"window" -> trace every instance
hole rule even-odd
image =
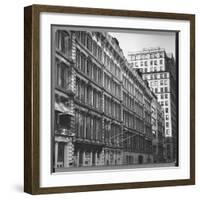
[[[165,98],[167,99],[168,98],[168,94],[165,94]]]
[[[155,60],[154,63],[154,65],[157,65],[157,60]]]
[[[168,108],[165,108],[165,112],[168,113]]]
[[[76,67],[79,68],[80,68],[80,62],[81,64],[80,59],[80,50],[78,49],[76,49]]]
[[[90,35],[87,35],[87,45],[86,45],[88,50],[91,52],[92,52],[92,39]]]
[[[160,64],[163,64],[163,60],[160,60]]]
[[[92,77],[92,62],[89,58],[87,61],[87,67],[86,72],[87,76]]]
[[[101,47],[97,45],[97,58],[100,60],[98,61],[102,61],[102,52]]]
[[[84,74],[85,72],[86,66],[85,68],[86,64],[86,57],[82,52],[80,55],[80,63],[81,61],[80,65],[80,69]]]
[[[57,62],[57,75],[56,73],[57,80],[57,84],[58,86],[64,88],[62,89],[67,89],[69,86],[71,82],[71,69],[66,64]]]
[[[59,29],[56,33],[56,48],[59,50],[69,58],[71,57],[71,50],[72,52],[71,45],[71,38],[68,32],[60,30]]]
[[[88,114],[86,118],[86,137],[87,139],[91,139],[91,118]]]
[[[97,44],[94,40],[93,42],[93,54],[96,58],[97,56]]]

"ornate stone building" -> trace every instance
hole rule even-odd
[[[153,162],[152,142],[151,107],[153,96],[148,85],[136,71],[130,69],[129,65],[120,48],[117,40],[106,33],[100,32],[78,31],[72,31],[67,28],[54,26],[52,30],[53,45],[52,52],[53,87],[52,102],[55,102],[52,109],[53,129],[52,137],[54,172],[59,168],[114,165],[148,163]]]

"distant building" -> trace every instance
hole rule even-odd
[[[135,70],[131,70],[128,63],[122,66],[123,94],[123,121],[124,127],[123,125],[124,135],[124,163],[129,164],[134,164],[151,163],[153,162],[152,141],[153,137],[152,136],[151,113],[151,103],[153,96],[146,82],[142,80],[142,77]]]
[[[158,101],[164,110],[165,120],[165,137],[167,162],[177,161],[177,88],[176,71],[177,69],[175,60],[172,54],[167,54],[165,49],[157,48],[151,48],[149,49],[144,49],[141,51],[129,53],[128,58],[129,56],[129,62],[132,66],[133,69],[138,69],[142,74],[143,80],[147,80],[151,89],[157,97]]]
[[[165,124],[164,115],[164,111],[159,103],[158,104],[157,97],[154,95],[155,96],[152,101],[152,107],[151,105],[152,113],[152,123],[153,145],[153,153],[154,163],[162,163],[166,161],[165,141]]]
[[[52,102],[55,102],[53,106],[52,117],[54,121],[52,135],[54,171],[59,168],[76,167],[133,164],[152,163],[153,161],[152,143],[151,104],[153,96],[148,85],[136,71],[131,69],[120,48],[117,39],[111,37],[109,34],[100,32],[72,31],[64,27],[54,27],[52,33],[55,40],[53,44],[52,56],[52,60],[54,79],[53,83],[54,89],[52,96]]]

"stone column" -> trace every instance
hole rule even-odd
[[[116,154],[114,153],[116,153],[114,149],[113,152],[113,165],[115,165]]]
[[[83,166],[85,166],[85,151],[83,149],[82,156],[82,162],[83,160],[82,165]]]
[[[93,162],[93,152],[91,150],[90,155],[90,166],[92,166]]]
[[[97,151],[95,153],[95,166],[99,165],[98,164]]]
[[[54,163],[54,167],[57,168],[58,154],[58,142],[55,142],[55,153],[54,151],[55,155],[54,160],[55,158]]]
[[[115,156],[116,161],[116,165],[121,164],[119,163],[118,162],[118,151],[116,151],[116,158]]]
[[[79,160],[80,152],[81,151],[77,150],[77,157],[76,155],[77,159],[76,157],[77,161],[76,162],[78,168],[79,164]]]
[[[64,150],[64,167],[69,167],[69,143],[65,143]]]

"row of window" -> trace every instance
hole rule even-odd
[[[135,96],[142,104],[143,102],[143,95],[141,91],[137,88],[135,88]]]
[[[159,100],[160,103],[160,99],[164,100],[162,99],[168,99],[168,95],[169,96],[166,92],[166,94],[156,94],[156,95]]]
[[[117,124],[111,122],[107,120],[104,120],[104,139],[105,143],[110,143],[115,145],[119,145],[122,146],[122,140],[123,136],[121,128],[121,126]]]
[[[161,80],[151,81],[149,81],[151,87],[152,86],[159,86],[168,85],[169,81],[169,79],[165,79],[163,80],[162,78]]]
[[[123,121],[125,125],[126,126],[132,129],[136,128],[135,127],[134,119],[134,115],[124,110],[123,113]]]
[[[155,79],[160,79],[169,78],[169,73],[165,72],[166,73],[162,73],[150,74],[144,74],[143,77],[144,80],[147,80],[152,79],[150,80]]]
[[[155,67],[151,67],[145,68],[141,68],[138,70],[142,73],[155,72],[165,71],[165,67],[163,66],[159,66]]]
[[[82,80],[78,78],[76,80],[76,98],[80,101],[85,104],[87,104],[99,110],[101,110],[102,106],[102,96],[101,92],[94,88],[90,85],[86,83]]]
[[[101,118],[76,109],[75,114],[75,129],[76,137],[79,138],[85,139],[102,141],[103,140],[103,136],[102,120]],[[122,135],[121,126],[117,124],[111,122],[107,120],[104,120],[104,141],[107,143],[122,145]],[[134,117],[129,114],[128,112],[124,112],[124,119],[125,125],[126,125],[131,128],[134,129]],[[144,132],[144,125],[143,123],[140,119],[136,118],[136,130],[140,132]],[[146,135],[151,135],[151,129],[149,126],[145,126],[145,131]],[[129,143],[132,137],[130,135],[128,138],[124,137],[125,144]],[[168,124],[167,127],[169,126]]]
[[[146,152],[150,153],[152,149],[152,145],[151,141],[147,141],[142,137],[138,135],[134,135],[131,133],[126,133],[125,136],[124,145],[125,151],[131,152],[135,152],[146,153]]]
[[[137,102],[135,102],[135,113],[141,117],[143,117],[143,106],[141,105]]]
[[[89,33],[88,33],[84,31],[80,31],[82,32],[77,31],[76,33],[76,37],[79,42],[81,42],[81,44],[85,46],[94,56],[95,57],[100,61],[102,61],[102,50],[100,46],[99,46],[95,40],[93,40]]]
[[[105,95],[104,96],[104,112],[108,115],[109,115],[118,120],[121,120],[121,108],[120,104],[115,101],[109,97]]]
[[[144,124],[143,120],[140,119],[136,117],[135,120],[135,129],[139,132],[143,133],[144,131]]]
[[[151,88],[151,89],[154,93],[158,93],[161,92],[161,93],[165,92],[166,93],[170,91],[169,88],[170,87],[154,87],[156,88]]]
[[[102,122],[101,118],[89,114],[79,110],[76,110],[75,113],[75,127],[76,137],[84,139],[90,139],[95,140],[102,141]]]
[[[108,70],[109,71],[116,77],[119,79],[120,79],[120,69],[113,61],[104,51],[104,64]]]
[[[143,54],[145,53],[141,54],[143,53],[135,55],[130,55],[130,58],[132,61],[140,59],[148,59],[152,58],[150,59],[159,58],[163,58],[164,56],[164,52],[156,52],[158,53],[153,53]]]
[[[123,85],[125,89],[129,91],[133,96],[134,94],[134,87],[130,80],[124,76],[123,77]]]
[[[102,71],[96,64],[92,62],[90,58],[87,58],[85,54],[78,49],[77,48],[76,57],[76,67],[81,71],[84,73],[90,78],[99,84],[103,85],[102,84]]]
[[[104,88],[116,97],[119,98],[120,98],[121,90],[120,84],[119,84],[115,81],[110,76],[105,73],[104,74]]]
[[[123,93],[123,104],[131,110],[133,111],[134,109],[134,99],[126,93],[124,91]]]
[[[165,101],[160,101],[160,105],[163,106],[168,106],[169,105],[169,101],[167,100]]]
[[[138,67],[147,66],[152,65],[150,66],[155,65],[159,65],[157,64],[162,65],[163,63],[163,59],[159,60],[154,60],[146,61],[134,62],[132,63],[133,67]]]

